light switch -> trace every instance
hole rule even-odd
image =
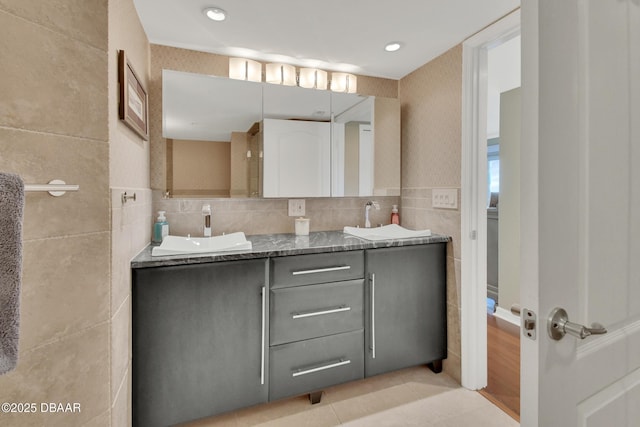
[[[458,190],[454,188],[455,189],[432,189],[432,208],[457,209],[458,207]]]

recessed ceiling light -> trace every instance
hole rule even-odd
[[[384,49],[386,50],[384,51],[393,52],[399,50],[401,47],[401,43],[397,42],[391,42],[386,45]]]
[[[204,9],[203,12],[209,19],[216,21],[223,21],[227,18],[227,14],[223,9],[216,7],[211,7]]]

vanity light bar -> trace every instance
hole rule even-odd
[[[294,86],[298,85],[303,88],[309,88],[321,90],[326,90],[330,87],[331,90],[335,92],[356,93],[357,87],[357,77],[353,74],[337,72],[331,73],[331,81],[329,81],[327,72],[323,70],[312,68],[300,68],[297,75],[294,65],[278,63],[266,63],[265,82],[275,84]],[[248,59],[231,57],[229,60],[229,78],[243,80],[258,82],[262,82],[262,64],[256,61]]]
[[[256,61],[248,59],[231,57],[229,60],[229,78],[241,80],[246,80],[256,82],[262,82],[262,64]]]

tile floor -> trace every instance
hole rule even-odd
[[[435,374],[425,367],[415,367],[326,389],[319,404],[311,405],[306,395],[249,408],[219,416],[182,424],[181,427],[242,427],[249,426],[272,427],[327,427],[341,425],[352,427],[414,426],[435,427],[511,427],[520,426],[517,422],[476,392],[464,389],[445,373]]]

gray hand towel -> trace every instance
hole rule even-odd
[[[22,269],[22,228],[24,204],[24,184],[21,178],[17,175],[0,172],[0,375],[7,373],[16,367],[18,355],[19,319],[19,310]]]

